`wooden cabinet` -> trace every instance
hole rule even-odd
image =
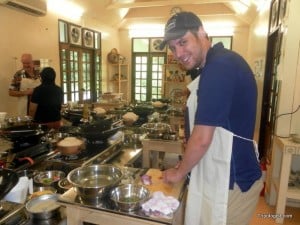
[[[128,88],[129,68],[128,64],[108,64],[108,77],[109,81],[108,86],[109,84],[109,90],[112,92],[119,93],[123,93],[123,95],[122,99],[126,100],[129,97],[128,94],[129,93]]]
[[[164,64],[163,70],[164,74],[163,78],[164,86],[164,97],[169,98],[171,98],[173,103],[177,103],[181,104],[185,102],[186,98],[185,93],[184,95],[186,88],[186,71],[184,71],[177,63],[174,63],[170,64]]]

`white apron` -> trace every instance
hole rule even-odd
[[[36,87],[41,84],[40,80],[39,79],[33,80],[35,79],[23,78],[22,78],[21,82],[20,91],[23,91],[27,89],[32,89]],[[18,101],[17,114],[19,116],[23,116],[27,115],[27,108],[28,100],[28,96],[20,96],[22,97],[18,97],[19,103]]]
[[[233,137],[233,133],[218,126],[215,130],[212,142],[209,148],[203,157],[192,170],[190,180],[188,192],[185,220],[185,225],[225,225],[227,217],[227,206],[229,189],[230,167]],[[194,120],[197,104],[197,92],[199,81],[199,75],[195,80],[188,85],[188,87],[191,92],[187,102],[189,113],[189,122],[190,132],[191,134],[194,124]]]

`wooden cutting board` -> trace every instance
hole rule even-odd
[[[160,191],[164,193],[164,195],[168,196],[172,196],[176,198],[177,199],[179,198],[182,188],[184,184],[184,180],[178,183],[174,184],[167,184],[163,182],[162,177],[162,171],[161,171],[158,169],[152,169],[152,168],[148,170],[146,174],[151,177],[152,184],[150,185],[145,185],[150,191],[152,193],[158,191]]]

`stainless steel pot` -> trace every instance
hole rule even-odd
[[[75,189],[78,195],[82,198],[87,200],[91,199],[92,200],[96,198],[101,198],[108,195],[111,189],[119,184],[123,176],[121,169],[112,165],[105,164],[101,165],[92,165],[84,167],[80,167],[73,170],[68,174],[67,179],[72,185]]]
[[[59,152],[63,155],[76,155],[80,153],[84,147],[84,143],[85,143],[83,139],[81,139],[73,137],[65,137],[67,138],[63,139],[57,143],[57,148]]]
[[[34,198],[30,200],[26,203],[26,209],[30,214],[33,218],[38,219],[45,219],[45,220],[53,217],[57,215],[59,212],[60,205],[56,203],[58,199],[58,195],[54,194],[45,194],[47,195],[42,195],[38,197]]]

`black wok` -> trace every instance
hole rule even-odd
[[[18,182],[19,178],[17,173],[11,170],[7,169],[0,169],[0,199],[3,199]]]
[[[73,109],[71,110],[72,109],[64,111],[62,113],[62,117],[67,120],[71,122],[75,125],[77,125],[81,123],[81,120],[83,116],[83,109]]]
[[[138,105],[133,108],[132,111],[136,114],[141,117],[146,117],[150,115],[154,112],[154,107],[152,105],[140,104],[142,105]]]
[[[116,133],[121,127],[122,126],[116,127],[108,126],[108,123],[100,123],[96,122],[98,123],[88,124],[82,125],[80,130],[81,136],[85,137],[86,139],[93,140],[105,140]]]

